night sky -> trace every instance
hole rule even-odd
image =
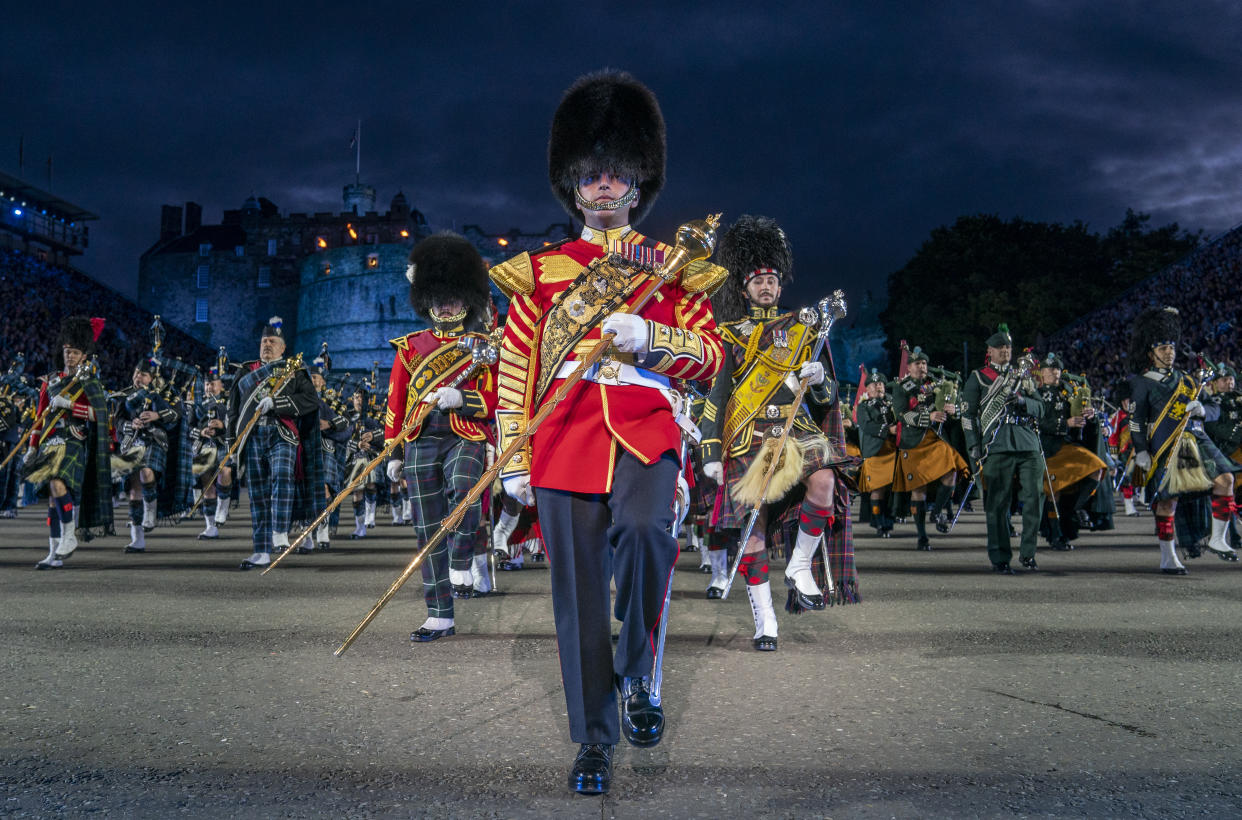
[[[1232,2],[924,4],[722,3],[513,3],[495,7],[466,3],[232,5],[23,3],[6,8],[0,44],[0,169],[18,176],[17,142],[24,135],[27,182],[46,188],[46,156],[54,155],[52,192],[99,214],[84,269],[132,295],[139,256],[157,237],[161,204],[198,201],[209,224],[254,192],[288,211],[340,211],[342,185],[353,181],[354,159],[348,140],[362,119],[362,179],[378,188],[380,211],[399,188],[437,229],[477,222],[489,231],[542,229],[565,218],[546,186],[546,139],[549,120],[563,90],[580,74],[607,66],[631,71],[659,95],[668,125],[668,181],[644,231],[667,240],[678,222],[714,211],[771,214],[784,225],[795,250],[797,294],[812,299],[832,287],[883,289],[886,275],[909,259],[930,230],[968,212],[1085,223],[1104,231],[1133,207],[1188,228],[1219,232],[1242,218],[1242,13]]]

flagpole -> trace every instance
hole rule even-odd
[[[359,119],[357,123],[356,138],[356,184],[360,184],[360,163],[361,141],[361,120]]]

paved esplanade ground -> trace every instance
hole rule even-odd
[[[244,504],[214,543],[193,540],[201,521],[151,533],[146,555],[125,556],[121,537],[86,544],[60,572],[35,572],[47,532],[34,510],[0,524],[0,615],[4,649],[0,678],[0,816],[370,817],[374,816],[615,817],[1242,816],[1242,566],[1207,556],[1191,562],[1188,578],[1160,576],[1151,518],[1119,519],[1120,531],[1086,536],[1075,553],[1039,552],[1041,573],[993,576],[983,550],[981,514],[967,514],[952,539],[933,538],[934,552],[915,552],[913,534],[884,541],[859,526],[857,550],[864,604],[781,619],[779,653],[751,649],[752,618],[741,586],[726,603],[706,601],[696,554],[683,554],[675,580],[665,693],[670,725],[663,744],[650,751],[619,746],[612,794],[602,799],[571,795],[564,786],[571,758],[553,633],[546,564],[500,576],[504,596],[458,602],[457,637],[412,647],[407,636],[426,616],[419,583],[411,582],[342,659],[331,653],[398,573],[412,551],[409,530],[379,525],[364,542],[336,541],[331,553],[293,557],[267,577],[235,570],[249,550]]]

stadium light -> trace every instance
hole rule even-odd
[[[15,216],[19,217],[23,215],[23,212],[21,208],[14,208],[13,211],[14,216]]]

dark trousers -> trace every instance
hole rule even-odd
[[[986,516],[989,559],[994,563],[1009,563],[1012,559],[1009,531],[1009,515],[1014,493],[1014,476],[1016,471],[1020,488],[1016,498],[1022,502],[1023,521],[1020,545],[1020,557],[1034,559],[1043,505],[1044,467],[1038,450],[1019,452],[995,452],[988,455],[981,470],[985,485],[984,502]]]
[[[550,564],[555,626],[572,741],[579,743],[615,744],[619,739],[619,720],[613,676],[648,677],[653,669],[655,636],[678,547],[670,531],[678,464],[670,452],[649,467],[626,451],[621,451],[614,470],[613,491],[608,494],[591,494],[536,488],[537,508]],[[622,624],[615,655],[611,644],[610,581],[616,580],[615,616]]]

